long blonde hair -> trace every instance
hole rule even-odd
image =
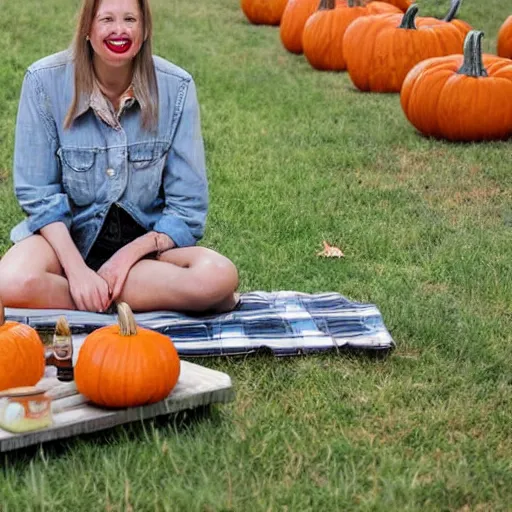
[[[152,34],[152,19],[149,0],[138,0],[139,7],[142,14],[144,41],[138,53],[134,59],[133,76],[133,85],[135,94],[141,110],[142,126],[149,131],[156,129],[158,121],[158,89],[152,54],[151,40]],[[93,65],[93,50],[86,38],[89,32],[95,15],[97,11],[100,0],[83,0],[72,45],[73,60],[75,69],[74,84],[74,96],[63,125],[66,129],[70,128],[76,116],[81,96],[92,93],[94,72]]]

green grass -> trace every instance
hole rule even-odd
[[[421,138],[402,116],[398,95],[371,95],[355,92],[347,74],[313,72],[303,57],[289,54],[281,46],[278,28],[249,26],[235,0],[199,2],[153,0],[156,52],[192,72],[198,86],[211,190],[211,209],[204,243],[229,256],[239,266],[242,290],[337,291],[354,300],[377,303],[398,347],[386,360],[329,355],[282,359],[264,356],[240,359],[203,359],[199,363],[230,373],[237,392],[236,401],[199,415],[150,422],[3,457],[0,473],[0,510],[177,510],[196,511],[259,510],[508,511],[512,502],[512,196],[512,143],[450,144]],[[25,68],[37,58],[65,47],[71,38],[77,0],[3,2],[0,41],[4,51],[0,66],[0,250],[9,247],[9,230],[22,215],[13,197],[11,179],[13,135],[19,89]],[[466,1],[459,15],[485,34],[485,51],[494,51],[497,29],[507,15],[498,0]],[[347,256],[342,261],[316,258],[323,239],[341,247]],[[445,2],[422,0],[420,14],[442,14],[446,9]]]

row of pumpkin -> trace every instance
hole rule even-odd
[[[365,1],[359,0],[241,0],[242,9],[251,23],[280,25],[280,40],[288,51],[298,54],[303,53],[314,69],[334,71],[347,70],[352,81],[359,90],[369,92],[400,93],[402,107],[407,118],[424,135],[456,141],[469,141],[506,139],[512,136],[512,40],[512,15],[506,19],[498,33],[497,55],[482,54],[481,41],[484,33],[476,31],[466,22],[455,18],[462,0],[453,0],[449,11],[443,19],[417,16],[420,8],[409,0]]]

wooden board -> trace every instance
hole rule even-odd
[[[117,410],[109,410],[96,407],[86,402],[85,397],[77,393],[74,383],[61,383],[54,377],[47,377],[38,382],[38,387],[47,390],[53,397],[52,403],[53,425],[43,430],[14,434],[0,429],[0,453],[41,443],[106,429],[122,424],[177,412],[209,404],[230,402],[234,399],[234,392],[230,377],[224,373],[182,360],[180,377],[176,386],[166,400],[146,406]]]

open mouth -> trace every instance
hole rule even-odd
[[[105,46],[111,51],[118,54],[126,53],[130,48],[132,44],[131,40],[127,39],[108,39],[104,41]]]

